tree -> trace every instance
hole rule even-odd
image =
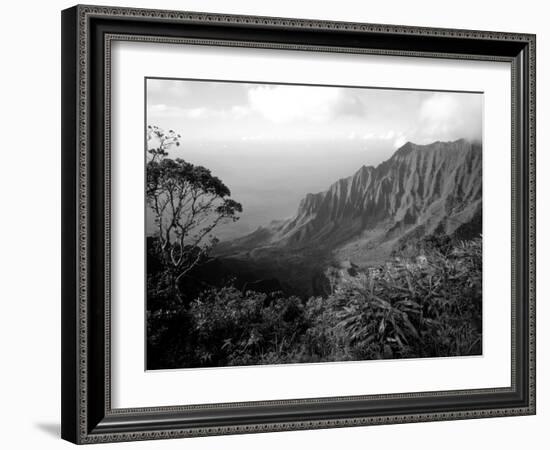
[[[155,125],[149,125],[147,128],[147,137],[148,147],[147,151],[150,156],[149,158],[149,162],[156,161],[168,156],[168,149],[173,146],[180,146],[180,141],[181,135],[172,130],[171,129],[167,132]]]
[[[155,126],[149,126],[147,130],[148,150],[146,197],[148,205],[154,215],[156,227],[156,236],[160,254],[166,267],[170,273],[173,284],[177,282],[203,260],[217,240],[212,232],[217,226],[225,222],[238,220],[238,213],[242,212],[242,205],[230,198],[231,193],[228,187],[218,178],[212,175],[210,170],[201,166],[196,166],[180,158],[172,159],[168,157],[168,151],[171,147],[180,145],[180,135],[171,130],[167,133]]]

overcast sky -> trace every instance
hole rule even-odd
[[[300,199],[307,193],[324,190],[339,178],[351,175],[363,165],[375,165],[387,159],[402,145],[408,141],[420,144],[460,139],[481,140],[483,95],[479,94],[340,87],[325,87],[222,82],[147,79],[147,123],[166,129],[172,129],[182,135],[181,144],[173,155],[207,167],[228,185],[234,198],[243,203],[244,211],[241,220],[235,224],[220,230],[220,238],[232,238],[252,231],[260,225],[293,215]]]

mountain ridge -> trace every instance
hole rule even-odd
[[[343,253],[350,257],[349,242],[361,241],[367,249],[383,244],[389,248],[399,240],[415,234],[420,238],[437,230],[449,234],[481,213],[482,178],[481,144],[461,139],[452,142],[437,141],[426,145],[420,145],[408,142],[395,151],[389,159],[376,166],[363,166],[350,176],[335,181],[325,191],[306,194],[299,204],[296,214],[289,219],[274,221],[246,236],[232,241],[222,253],[226,253],[232,248],[258,252],[264,247],[297,248],[317,246],[327,247],[332,250],[345,249]],[[360,263],[366,260],[358,257]]]

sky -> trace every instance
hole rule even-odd
[[[181,133],[181,145],[172,150],[170,156],[183,158],[192,163],[206,166],[232,190],[232,198],[244,204],[240,221],[217,230],[221,240],[234,238],[249,233],[273,220],[291,217],[306,193],[323,191],[340,178],[350,176],[363,165],[376,165],[389,158],[397,149],[408,141],[425,145],[437,141],[453,141],[461,138],[482,141],[483,94],[346,87],[315,86],[185,80],[146,79],[147,124]]]

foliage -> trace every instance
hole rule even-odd
[[[353,265],[344,272],[341,267],[326,267],[325,261],[317,262],[316,275],[288,264],[281,269],[294,278],[307,279],[330,290],[330,295],[308,299],[269,290],[284,288],[272,273],[267,273],[265,279],[240,282],[227,282],[222,270],[211,270],[214,261],[208,254],[217,241],[214,232],[218,225],[237,220],[243,206],[231,198],[230,189],[207,169],[179,158],[170,158],[169,150],[180,145],[181,136],[172,130],[165,131],[157,126],[147,126],[148,157],[146,176],[146,196],[149,214],[154,214],[155,234],[147,238],[147,365],[149,369],[203,367],[398,358],[437,357],[480,354],[482,329],[482,266],[481,237],[475,237],[481,226],[481,212],[470,225],[460,227],[449,237],[443,227],[424,239],[418,233],[400,241],[392,260],[377,267],[361,268]],[[266,272],[278,264],[275,257],[268,261]],[[204,272],[213,272],[215,276],[204,276]],[[256,292],[263,289],[270,293]]]
[[[416,258],[395,258],[386,264],[367,270],[341,281],[328,298],[313,297],[306,301],[296,297],[286,297],[281,293],[267,294],[236,289],[233,285],[207,289],[189,302],[149,311],[148,368],[193,367],[354,360],[394,358],[434,357],[481,354],[481,271],[482,265],[481,238],[472,240],[460,242],[442,252],[435,247]]]
[[[376,271],[342,287],[331,299],[332,307],[339,321],[335,327],[341,330],[348,349],[355,359],[447,356],[477,354],[481,352],[481,239],[468,242],[461,242],[447,256],[437,249],[413,262],[398,259],[381,267]]]
[[[242,212],[241,204],[231,199],[229,188],[207,168],[194,165],[180,158],[172,159],[168,157],[168,149],[175,145],[179,146],[181,136],[171,130],[167,133],[155,126],[148,126],[147,133],[149,159],[146,170],[146,197],[149,210],[154,216],[154,221],[156,226],[155,241],[157,245],[156,253],[162,260],[165,268],[169,272],[174,293],[176,284],[206,257],[211,247],[217,242],[212,232],[221,223],[238,220],[238,213]]]
[[[148,161],[156,161],[164,157],[168,156],[168,150],[173,146],[180,146],[181,135],[176,133],[173,129],[167,132],[155,125],[148,125],[146,132],[148,147],[147,151],[148,155]]]

